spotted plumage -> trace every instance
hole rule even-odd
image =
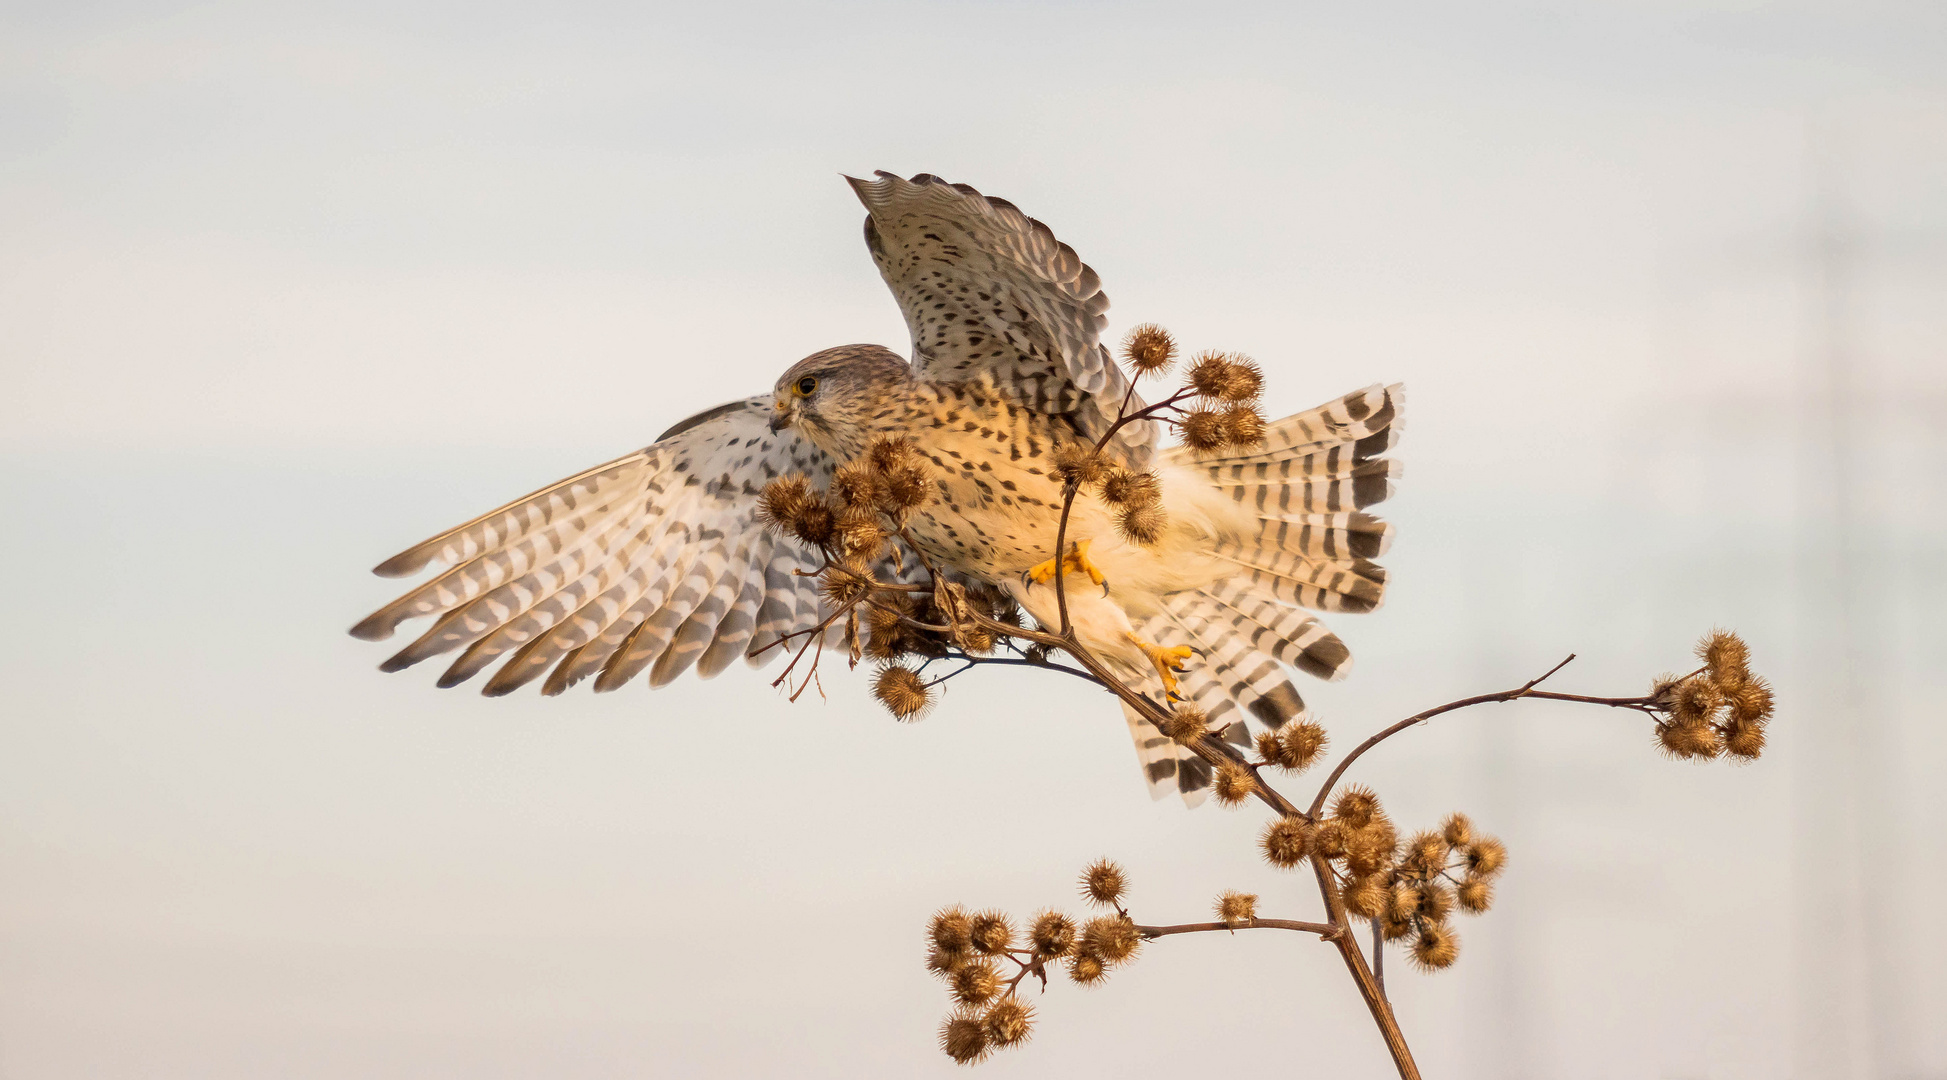
[[[410,576],[438,563],[444,570],[353,627],[354,635],[377,641],[411,618],[434,617],[430,626],[383,665],[388,671],[457,651],[440,685],[454,685],[497,665],[484,692],[501,695],[538,679],[548,695],[592,677],[596,690],[610,690],[643,673],[660,686],[694,665],[706,678],[778,639],[822,617],[811,553],[758,523],[757,496],[772,477],[801,472],[821,486],[882,433],[909,436],[927,464],[937,497],[913,516],[908,532],[923,554],[955,575],[1005,589],[1037,620],[1055,624],[1053,590],[1023,574],[1053,556],[1062,487],[1054,466],[1061,448],[1099,441],[1126,400],[1141,406],[1100,340],[1108,304],[1096,274],[1046,228],[1008,203],[924,174],[909,180],[883,173],[851,184],[867,209],[866,244],[905,314],[912,337],[910,362],[877,345],[842,346],[812,355],[784,372],[771,393],[717,407],[680,422],[648,447],[534,493],[415,546],[376,568],[381,576]],[[1083,642],[1148,690],[1162,691],[1147,648],[1185,646],[1195,654],[1178,687],[1235,743],[1246,740],[1246,719],[1277,728],[1305,712],[1286,668],[1333,680],[1349,670],[1349,651],[1308,610],[1369,612],[1383,599],[1389,527],[1364,509],[1388,497],[1398,466],[1384,457],[1399,429],[1400,387],[1374,387],[1269,425],[1262,447],[1229,457],[1161,447],[1153,423],[1126,424],[1104,450],[1119,465],[1159,475],[1167,526],[1152,544],[1132,542],[1115,527],[1113,509],[1092,493],[1078,499],[1068,528],[1107,578],[1102,589],[1069,587],[1070,610]],[[1152,790],[1201,798],[1210,770],[1132,713],[1128,718]]]

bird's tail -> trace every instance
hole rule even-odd
[[[1305,715],[1306,706],[1284,671],[1288,666],[1334,682],[1350,672],[1351,652],[1307,609],[1366,613],[1382,604],[1387,574],[1374,560],[1385,553],[1392,539],[1392,527],[1364,510],[1390,496],[1400,463],[1381,456],[1394,445],[1401,427],[1402,385],[1369,387],[1268,425],[1264,447],[1245,455],[1200,456],[1181,446],[1166,452],[1166,461],[1202,473],[1248,512],[1254,525],[1237,538],[1218,542],[1214,552],[1236,572],[1206,586],[1165,596],[1161,609],[1136,628],[1139,635],[1166,646],[1187,645],[1198,655],[1180,681],[1179,693],[1203,709],[1228,743],[1248,744],[1247,717],[1275,730]],[[1201,801],[1211,781],[1210,766],[1133,713],[1126,713],[1153,796],[1176,792],[1193,805]]]

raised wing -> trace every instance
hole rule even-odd
[[[983,196],[973,188],[920,173],[909,180],[881,171],[875,181],[847,178],[868,211],[864,238],[904,314],[913,339],[912,360],[917,377],[941,382],[987,377],[1021,404],[1049,414],[1070,414],[1084,435],[1098,435],[1114,421],[1129,384],[1099,339],[1109,302],[1094,271],[1044,225],[1005,200]],[[1155,426],[1145,421],[1118,431],[1117,446],[1144,468],[1156,442]]]
[[[381,577],[409,576],[438,561],[447,569],[358,623],[350,633],[366,640],[386,640],[401,621],[439,615],[429,629],[381,666],[390,672],[462,648],[438,684],[457,685],[505,658],[483,691],[490,696],[505,694],[551,671],[542,692],[552,695],[593,674],[597,692],[614,689],[648,668],[651,685],[663,685],[694,664],[705,678],[787,633],[814,626],[822,614],[815,580],[793,572],[817,567],[813,556],[794,540],[767,532],[756,520],[757,499],[767,481],[784,473],[804,473],[822,488],[834,468],[827,456],[796,434],[770,432],[771,398],[763,396],[721,406],[684,420],[649,447],[552,485],[421,543],[374,569]]]

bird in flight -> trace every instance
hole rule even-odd
[[[1149,688],[1196,703],[1231,741],[1244,742],[1247,720],[1277,729],[1306,711],[1286,668],[1335,681],[1349,671],[1350,651],[1310,611],[1366,612],[1381,603],[1391,527],[1364,510],[1391,495],[1402,387],[1374,386],[1265,426],[1261,444],[1204,451],[1161,445],[1159,426],[1147,419],[1117,428],[1101,452],[1115,466],[1159,479],[1164,526],[1144,543],[1117,528],[1115,508],[1086,491],[1073,504],[1067,553],[1054,551],[1063,487],[1056,456],[1101,441],[1134,395],[1100,338],[1109,305],[1096,274],[1045,226],[1007,202],[925,173],[908,179],[880,171],[875,180],[847,179],[867,210],[864,238],[912,333],[910,361],[879,345],[846,345],[817,352],[788,368],[769,392],[706,410],[677,423],[648,446],[565,479],[421,542],[375,567],[384,578],[440,571],[351,628],[357,638],[383,641],[408,619],[435,617],[428,629],[381,665],[389,672],[458,650],[438,685],[450,688],[497,665],[483,693],[502,696],[538,679],[549,696],[592,677],[595,691],[613,690],[644,672],[659,687],[693,666],[710,678],[741,657],[757,664],[784,651],[765,646],[819,625],[827,611],[815,577],[819,554],[762,522],[758,500],[771,479],[801,473],[819,487],[884,435],[908,438],[929,471],[936,495],[908,521],[909,542],[945,573],[1004,592],[1044,627],[1060,625],[1049,577],[1060,554],[1070,615],[1081,643]],[[1151,791],[1198,801],[1211,782],[1209,765],[1124,708]]]

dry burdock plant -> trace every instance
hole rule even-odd
[[[774,479],[762,494],[765,521],[823,553],[818,575],[831,613],[822,623],[776,643],[802,639],[777,685],[796,680],[793,699],[813,682],[828,630],[841,625],[852,665],[869,658],[878,665],[872,693],[897,719],[911,722],[927,714],[945,681],[984,663],[1051,668],[1095,682],[1212,767],[1212,792],[1224,806],[1258,800],[1275,814],[1260,836],[1262,856],[1276,869],[1310,870],[1323,905],[1323,919],[1310,921],[1260,916],[1260,896],[1226,890],[1215,898],[1213,921],[1165,925],[1138,924],[1127,908],[1128,880],[1122,868],[1106,859],[1083,869],[1080,898],[1099,912],[1088,919],[1046,909],[1018,926],[1004,913],[951,907],[936,913],[928,929],[927,967],[944,982],[952,1005],[938,1032],[942,1050],[957,1062],[972,1063],[1029,1039],[1037,1017],[1022,988],[1029,976],[1044,990],[1053,972],[1089,988],[1138,957],[1148,941],[1183,933],[1281,929],[1312,935],[1335,948],[1385,1041],[1402,1078],[1420,1075],[1383,989],[1384,949],[1394,943],[1423,972],[1449,968],[1461,952],[1453,917],[1487,912],[1508,850],[1459,812],[1420,832],[1402,833],[1373,790],[1344,781],[1349,768],[1383,741],[1442,714],[1482,704],[1538,699],[1611,707],[1645,714],[1657,744],[1674,757],[1756,759],[1774,703],[1768,683],[1750,672],[1747,645],[1733,633],[1713,630],[1697,647],[1702,666],[1684,676],[1661,676],[1643,696],[1594,697],[1539,690],[1572,656],[1521,687],[1438,705],[1378,731],[1342,757],[1306,803],[1295,802],[1270,785],[1272,774],[1299,775],[1320,762],[1329,744],[1323,728],[1302,718],[1257,737],[1254,760],[1213,731],[1196,705],[1138,694],[1078,640],[1069,622],[1064,561],[1054,569],[1060,626],[1052,631],[1027,627],[1012,600],[998,591],[970,588],[938,575],[905,537],[907,518],[933,497],[914,447],[906,439],[882,437],[820,492],[801,475]],[[1094,490],[1117,511],[1120,530],[1139,542],[1153,539],[1164,526],[1158,478],[1108,465],[1099,452],[1122,426],[1144,419],[1166,422],[1195,450],[1253,446],[1263,439],[1262,372],[1247,359],[1206,352],[1190,361],[1181,387],[1155,405],[1124,409],[1092,451],[1068,451],[1056,461],[1065,492],[1056,540],[1062,551],[1076,494]],[[1176,345],[1159,327],[1143,326],[1124,342],[1124,358],[1139,378],[1168,370]],[[902,580],[876,577],[888,556]],[[1361,921],[1371,934],[1371,960],[1361,944]],[[958,666],[942,674],[927,674],[941,660]]]

